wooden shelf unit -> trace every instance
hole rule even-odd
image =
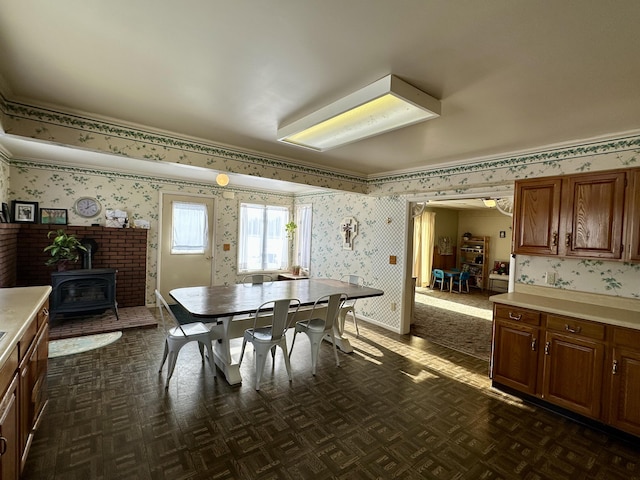
[[[461,240],[458,257],[459,263],[458,265],[461,271],[469,270],[470,274],[469,285],[484,290],[487,286],[488,276],[489,246],[489,237],[483,236],[476,236],[465,240],[463,236]]]

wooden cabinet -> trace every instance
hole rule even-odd
[[[615,427],[640,437],[640,331],[616,327],[613,331],[612,350],[612,360],[610,373],[611,387],[611,398],[609,414],[609,423]]]
[[[627,228],[627,260],[634,262],[640,262],[640,169],[630,171],[629,178],[629,182],[627,200],[627,210],[628,212],[626,230]]]
[[[561,181],[560,177],[547,178],[517,181],[515,185],[514,216],[514,252],[519,254],[540,255],[554,255],[558,254],[560,219]]]
[[[23,469],[36,428],[44,410],[47,398],[46,391],[48,352],[48,299],[50,287],[18,287],[0,292],[0,302],[9,312],[2,327],[9,329],[7,337],[11,335],[11,340],[5,338],[0,346],[5,361],[0,366],[0,480],[18,479]],[[21,310],[25,316],[16,313]],[[32,298],[38,303],[29,302]]]
[[[622,251],[626,181],[627,171],[604,172],[516,181],[515,190],[513,251],[518,254],[537,255],[556,255],[570,257],[621,259],[623,255]]]
[[[503,386],[536,397],[556,406],[609,425],[640,437],[640,330],[636,330],[606,325],[596,322],[495,303],[494,308],[494,327],[492,347],[491,374],[494,386]]]
[[[470,274],[469,285],[482,289],[486,288],[486,284],[488,279],[489,243],[489,237],[473,237],[466,240],[463,238],[460,245],[459,262],[459,268],[463,271],[468,270]]]
[[[622,259],[623,218],[625,195],[625,186],[626,172],[617,172],[586,174],[569,177],[563,180],[563,198],[561,202],[561,215],[564,224],[561,230],[561,237],[564,241],[563,255],[570,256],[615,259]]]
[[[570,318],[548,315],[547,317],[543,363],[543,379],[541,387],[541,397],[555,404],[586,416],[598,419],[601,415],[602,377],[605,347],[604,340],[605,325]]]
[[[494,335],[492,363],[491,367],[493,380],[507,386],[532,395],[536,393],[538,361],[538,347],[540,316],[539,312],[496,304],[494,308]]]
[[[20,435],[21,469],[24,468],[28,452],[34,436],[37,424],[46,404],[46,383],[48,348],[48,324],[44,323],[37,336],[31,344],[20,364]]]
[[[13,348],[15,349],[0,370],[0,480],[18,480],[20,471],[19,466],[18,403],[18,377],[16,373],[18,361],[18,355],[17,348]]]

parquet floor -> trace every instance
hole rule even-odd
[[[165,372],[157,375],[163,347],[163,334],[157,329],[124,330],[121,340],[100,349],[50,360],[48,382],[50,402],[31,449],[23,479],[393,479],[594,479],[619,480],[640,479],[640,448],[537,407],[530,406],[490,388],[486,362],[412,336],[400,336],[359,321],[360,339],[349,336],[356,350],[352,355],[340,354],[341,368],[335,365],[329,343],[322,346],[317,376],[311,376],[308,339],[300,336],[292,356],[293,382],[289,384],[280,353],[273,369],[268,359],[260,392],[254,390],[253,354],[248,348],[241,370],[245,383],[231,388],[220,374],[215,380],[209,368],[203,368],[195,343],[182,349],[169,390],[164,389]],[[234,355],[239,355],[240,341],[234,343]]]

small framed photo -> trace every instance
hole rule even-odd
[[[499,233],[499,237],[502,238],[506,238],[506,231],[500,231]]]
[[[8,204],[4,202],[2,202],[2,213],[4,217],[5,221],[5,222],[9,223],[11,222],[11,218]]]
[[[66,225],[68,218],[67,209],[41,208],[40,211],[40,224]]]
[[[0,223],[8,223],[8,222],[3,212],[1,210],[0,212]]]
[[[13,222],[18,223],[37,223],[38,217],[38,202],[33,202],[13,200],[12,203],[12,216]]]

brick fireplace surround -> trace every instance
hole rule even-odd
[[[101,227],[67,225],[63,226],[32,224],[0,224],[0,287],[51,285],[51,274],[55,268],[44,266],[48,255],[42,250],[52,241],[46,237],[48,232],[60,228],[80,239],[90,238],[96,241],[98,248],[93,257],[92,268],[117,268],[116,299],[119,307],[145,306],[146,286],[147,229],[120,229]],[[76,264],[72,264],[69,269],[82,269],[82,259]]]

